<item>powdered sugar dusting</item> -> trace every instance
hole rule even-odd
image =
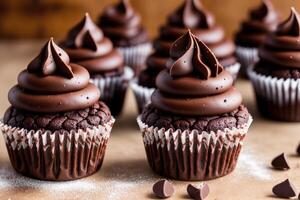
[[[113,176],[104,180],[96,180],[93,176],[88,178],[84,178],[79,180],[62,182],[44,181],[29,178],[21,175],[14,171],[14,169],[9,166],[0,166],[0,191],[6,191],[4,190],[27,188],[32,189],[36,189],[42,192],[46,192],[49,197],[54,197],[58,192],[60,197],[69,196],[71,193],[73,198],[83,199],[81,194],[84,194],[84,198],[93,197],[96,193],[100,193],[105,194],[105,199],[113,200],[118,199],[122,199],[126,193],[142,184],[147,178],[138,176],[135,180],[131,179],[127,181],[121,178],[120,180],[112,180]]]
[[[241,153],[238,163],[237,170],[243,173],[246,173],[251,176],[258,179],[268,181],[266,180],[271,180],[272,177],[266,166],[265,162],[261,160],[260,160],[258,156],[255,156],[255,153],[245,151]]]

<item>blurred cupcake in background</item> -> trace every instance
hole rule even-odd
[[[236,53],[239,60],[241,64],[241,74],[246,77],[247,75],[247,68],[255,64],[258,60],[258,48],[263,44],[267,34],[275,30],[280,21],[279,13],[275,9],[271,1],[272,0],[262,0],[261,5],[258,7],[250,11],[249,18],[241,24],[240,30],[237,33],[235,37],[235,42],[237,46]]]
[[[275,31],[267,36],[263,46],[259,50],[259,60],[252,70],[249,70],[249,76],[254,87],[257,102],[259,110],[263,115],[272,119],[287,121],[300,121],[300,17],[298,12],[292,7],[290,17],[279,25]]]
[[[150,167],[158,174],[169,178],[188,181],[193,180],[205,180],[217,178],[225,175],[233,171],[236,165],[243,142],[252,121],[252,118],[247,109],[242,103],[242,96],[233,86],[233,78],[219,63],[212,51],[194,35],[189,31],[175,42],[172,47],[170,52],[171,60],[168,65],[167,69],[161,71],[158,75],[156,81],[157,88],[151,96],[151,103],[144,108],[143,113],[139,116],[137,120],[142,133],[147,156]]]
[[[225,38],[224,28],[216,24],[214,16],[204,8],[200,0],[184,0],[183,4],[172,13],[169,16],[166,24],[161,27],[159,37],[154,42],[154,52],[147,58],[146,65],[146,69],[142,71],[136,80],[132,82],[131,86],[134,92],[138,105],[139,111],[141,112],[143,108],[149,101],[151,95],[155,88],[155,80],[158,73],[165,68],[169,57],[169,51],[172,43],[189,29],[191,29],[192,33],[206,44],[214,53],[226,70],[236,79],[240,66],[235,56],[235,47],[233,42]]]
[[[129,83],[133,76],[133,72],[129,67],[125,66],[122,54],[118,50],[114,49],[111,40],[104,36],[103,33],[91,19],[87,13],[82,20],[70,30],[66,38],[61,44],[70,57],[71,61],[84,67],[88,70],[91,76],[90,81],[94,83],[101,91],[101,98],[109,107],[114,116],[118,116],[122,110],[126,93]]]
[[[0,123],[0,129],[4,137],[11,163],[15,170],[23,175],[39,179],[59,181],[66,180],[72,180],[88,176],[94,173],[101,167],[103,160],[107,144],[114,121],[107,106],[102,102],[99,99],[101,93],[95,85],[89,82],[89,74],[87,70],[81,66],[69,62],[69,56],[50,39],[45,45],[38,56],[30,62],[26,69],[21,72],[18,77],[18,84],[11,88],[8,95],[8,98],[11,105],[6,111],[3,119]]]
[[[146,57],[151,53],[152,47],[148,34],[146,30],[143,26],[141,22],[141,18],[140,14],[135,11],[132,6],[129,0],[119,0],[118,4],[107,6],[99,17],[98,24],[104,32],[105,36],[111,39],[115,47],[120,50],[124,57],[125,64],[131,67],[137,75],[144,66]]]

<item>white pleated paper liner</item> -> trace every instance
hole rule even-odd
[[[118,76],[105,77],[97,78],[91,78],[90,81],[96,85],[99,89],[101,93],[100,98],[103,102],[104,101],[109,108],[113,116],[117,116],[121,113],[123,106],[125,98],[126,93],[130,82],[134,75],[134,74],[131,68],[127,67],[125,67],[124,72],[122,75]]]
[[[258,50],[257,48],[253,48],[247,47],[237,46],[236,51],[236,55],[238,59],[241,64],[240,74],[245,77],[247,77],[247,69],[255,64],[259,59],[258,54]]]
[[[115,120],[113,118],[103,126],[100,125],[91,129],[72,131],[63,133],[38,130],[29,130],[13,127],[0,122],[0,129],[3,134],[9,156],[12,165],[17,172],[30,177],[43,180],[62,181],[79,179],[90,175],[98,171],[102,164],[111,130]]]
[[[225,70],[231,74],[235,81],[237,79],[238,75],[241,65],[241,64],[237,62],[237,63],[234,64],[223,68],[225,69]]]
[[[154,92],[155,88],[150,88],[139,85],[138,82],[137,78],[136,78],[132,80],[130,86],[131,84],[131,90],[132,88],[137,104],[138,108],[138,112],[141,113],[144,107],[150,102],[152,93]]]
[[[136,46],[124,47],[118,47],[117,49],[123,54],[125,65],[131,67],[133,70],[135,74],[139,74],[140,72],[144,67],[146,59],[152,51],[152,44],[150,43],[143,43],[145,44],[134,45]]]
[[[254,88],[257,103],[259,111],[265,116],[269,118],[284,121],[289,121],[300,122],[300,79],[292,79],[290,78],[286,79],[267,76],[260,74],[256,73],[253,69],[249,69],[248,74]]]
[[[194,180],[207,180],[217,178],[226,175],[234,170],[243,144],[244,139],[252,122],[252,118],[250,117],[248,122],[241,127],[214,132],[199,132],[196,130],[188,130],[184,131],[178,130],[159,128],[151,126],[151,127],[141,121],[140,115],[137,119],[138,124],[142,133],[144,143],[149,165],[157,173],[162,176],[179,180],[191,181]]]

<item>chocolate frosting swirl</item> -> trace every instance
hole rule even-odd
[[[49,113],[62,112],[88,108],[97,102],[100,96],[100,92],[94,84],[89,83],[89,74],[87,70],[76,64],[71,64],[69,61],[69,56],[59,47],[55,44],[52,38],[45,44],[38,56],[34,60],[30,62],[26,69],[21,72],[18,77],[18,85],[15,86],[9,91],[8,98],[13,107],[23,110],[40,113]]]
[[[270,34],[266,40],[264,45],[259,51],[259,55],[261,59],[261,62],[265,62],[273,64],[275,66],[290,68],[300,68],[300,17],[298,12],[293,8],[291,8],[291,13],[288,19],[287,19],[278,26],[277,30]]]
[[[113,44],[108,38],[104,37],[103,33],[94,23],[90,17],[88,13],[86,13],[83,19],[76,25],[70,30],[65,40],[62,45],[70,57],[72,62],[84,66],[92,75],[97,74],[105,75],[110,74],[118,74],[123,72],[124,65],[122,56],[117,50],[113,49]]]
[[[249,17],[246,21],[242,23],[240,31],[236,34],[236,43],[243,46],[256,47],[262,45],[265,39],[267,34],[275,30],[280,20],[279,14],[275,9],[271,1],[272,0],[262,0],[262,4],[258,7],[250,11]]]
[[[167,23],[161,27],[160,31],[160,35],[154,42],[154,46],[155,52],[149,56],[146,62],[148,71],[155,72],[157,74],[166,67],[170,49],[172,45],[172,43],[182,35],[186,33],[187,29],[190,29],[195,36],[206,44],[214,53],[219,60],[222,65],[226,67],[236,63],[235,52],[235,47],[233,43],[229,40],[225,38],[224,29],[220,26],[216,24],[215,18],[210,12],[205,9],[200,0],[184,0],[183,4],[173,13],[169,15]]]
[[[174,42],[170,51],[171,58],[169,63],[168,70],[161,71],[157,77],[156,82],[157,88],[151,98],[152,104],[158,109],[180,115],[188,115],[207,116],[224,114],[238,108],[242,102],[241,94],[232,86],[233,82],[232,76],[224,70],[211,50],[193,34],[189,30],[187,33]]]
[[[132,6],[129,0],[120,0],[116,5],[108,6],[105,10],[104,8],[103,14],[99,17],[98,24],[103,30],[106,36],[110,38],[113,42],[115,46],[127,46],[136,45],[142,43],[148,42],[148,35],[145,29],[141,23],[141,18],[140,14],[135,11]]]

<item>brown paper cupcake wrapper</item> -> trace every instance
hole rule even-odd
[[[257,103],[259,111],[265,116],[273,119],[285,121],[300,121],[300,79],[295,80],[293,79],[286,79],[267,76],[256,73],[253,69],[249,69],[248,73],[250,78],[253,85],[256,96]]]
[[[171,129],[165,130],[164,128],[150,127],[141,121],[140,117],[138,117],[137,121],[143,136],[143,140],[149,164],[152,169],[157,173],[162,176],[179,180],[191,181],[192,180],[207,180],[217,178],[225,175],[234,170],[243,142],[245,136],[252,121],[252,118],[249,118],[249,122],[240,127],[232,129],[225,129],[224,131],[212,132],[199,132],[196,130],[188,130],[184,131]]]
[[[259,60],[258,53],[258,49],[256,48],[249,48],[245,47],[237,46],[236,50],[236,54],[241,64],[241,67],[240,72],[242,76],[247,77],[248,77],[247,73],[247,69],[252,66]]]
[[[98,87],[101,93],[100,99],[105,102],[110,109],[113,116],[117,116],[121,113],[123,106],[127,89],[129,85],[130,80],[133,78],[133,72],[129,67],[125,67],[123,75],[119,76],[110,77],[92,78],[89,80],[93,83]]]
[[[241,64],[237,62],[237,63],[234,64],[227,67],[225,67],[225,70],[231,74],[233,76],[234,80],[236,80],[241,66]]]
[[[132,80],[130,85],[134,93],[138,108],[139,113],[141,113],[144,107],[150,102],[152,93],[154,92],[155,88],[150,88],[139,85],[136,78]]]
[[[99,126],[92,129],[73,131],[62,133],[47,131],[40,131],[28,130],[9,126],[0,122],[0,129],[3,135],[11,163],[15,170],[23,175],[43,180],[48,180],[59,181],[79,179],[90,175],[99,170],[102,164],[107,144],[114,121],[113,117],[112,120],[103,126]]]
[[[118,47],[117,49],[123,54],[124,58],[125,65],[126,65],[132,68],[135,73],[135,74],[139,74],[140,72],[144,67],[146,59],[148,56],[152,51],[152,44],[150,43],[143,43],[145,44],[140,44],[135,46],[127,47]]]

